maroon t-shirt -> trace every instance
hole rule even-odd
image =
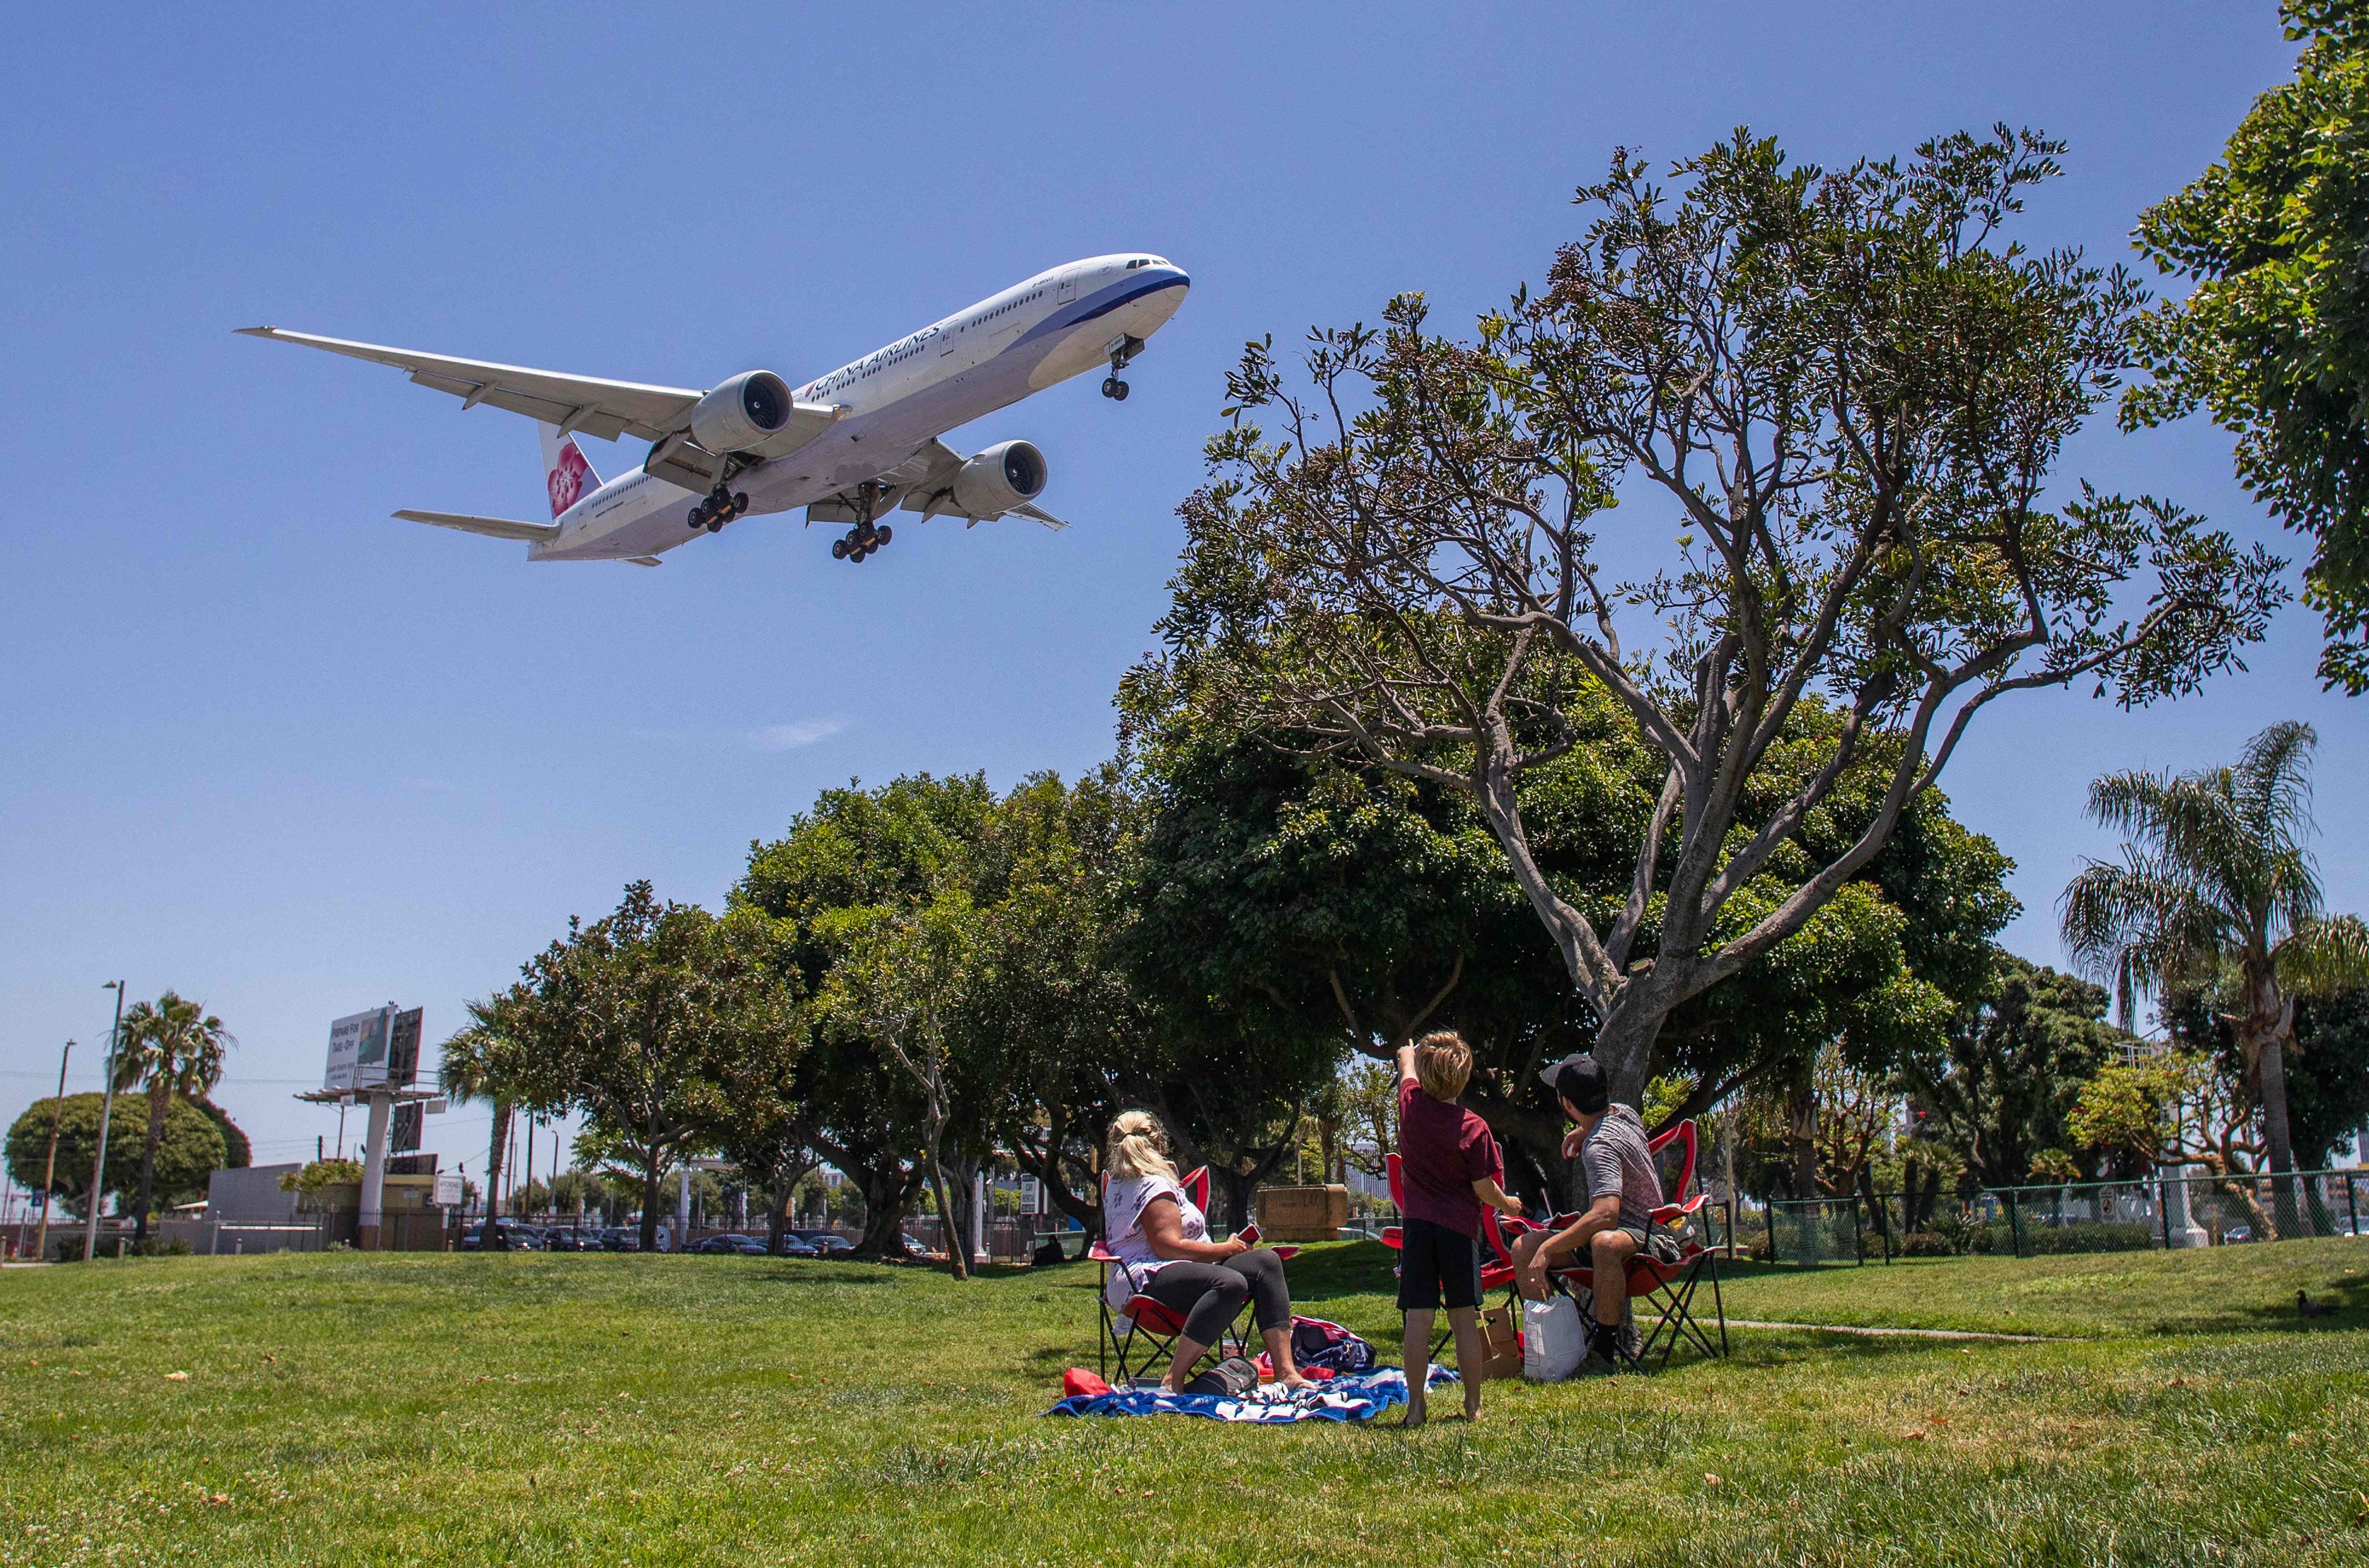
[[[1402,1215],[1436,1223],[1477,1239],[1482,1229],[1482,1204],[1472,1192],[1472,1183],[1486,1177],[1504,1185],[1504,1163],[1494,1136],[1481,1117],[1460,1106],[1434,1098],[1413,1081],[1402,1080],[1399,1095]]]

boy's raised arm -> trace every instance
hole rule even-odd
[[[1483,1177],[1471,1182],[1472,1192],[1482,1203],[1491,1206],[1510,1216],[1519,1218],[1523,1211],[1520,1202],[1505,1192],[1494,1178]]]
[[[1419,1082],[1414,1067],[1415,1047],[1410,1042],[1398,1047],[1395,1058],[1402,1084]]]

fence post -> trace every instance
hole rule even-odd
[[[1855,1265],[1862,1267],[1864,1264],[1863,1227],[1860,1204],[1856,1193],[1852,1198],[1852,1214],[1854,1225],[1854,1237]]]
[[[1778,1260],[1773,1219],[1775,1201],[1772,1195],[1764,1199],[1764,1217],[1772,1266]]]
[[[2006,1194],[2012,1244],[2015,1256],[2020,1259],[2025,1256],[2023,1238],[2020,1217],[2020,1207],[2013,1189],[2009,1188]]]
[[[2169,1181],[2163,1175],[2162,1169],[2158,1166],[2157,1197],[2159,1224],[2165,1250],[2171,1251],[2171,1245],[2169,1218],[2170,1204]]]
[[[2354,1174],[2347,1174],[2344,1179],[2348,1206],[2348,1216],[2351,1227],[2350,1234],[2357,1238],[2360,1234]]]

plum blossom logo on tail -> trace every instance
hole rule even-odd
[[[572,437],[561,444],[555,465],[547,476],[553,516],[558,518],[579,499],[584,492],[590,472],[589,464]]]

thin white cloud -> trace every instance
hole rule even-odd
[[[756,750],[770,752],[783,752],[815,744],[841,733],[847,727],[845,718],[831,717],[800,721],[766,727],[748,733],[745,738]]]

